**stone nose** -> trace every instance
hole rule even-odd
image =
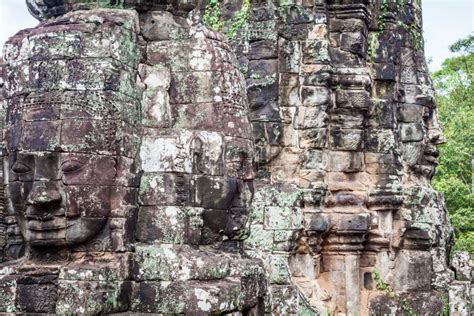
[[[441,130],[442,129],[431,129],[430,131],[429,129],[428,135],[430,143],[434,145],[440,145],[444,143],[445,143],[446,140]]]
[[[57,203],[61,202],[62,198],[60,193],[54,182],[35,181],[29,194],[27,198],[27,204],[40,206],[41,205],[45,205],[53,203]]]

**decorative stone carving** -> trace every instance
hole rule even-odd
[[[438,152],[436,148],[443,140],[437,116],[432,87],[423,55],[421,39],[421,9],[415,1],[399,4],[368,1],[293,1],[277,4],[254,2],[249,24],[233,43],[240,63],[246,69],[248,93],[258,155],[255,199],[253,203],[252,232],[246,243],[247,250],[262,258],[270,270],[270,292],[281,293],[283,287],[288,291],[297,285],[298,295],[287,295],[267,306],[267,313],[295,313],[312,309],[313,313],[348,314],[389,314],[402,309],[400,302],[420,314],[440,312],[447,299],[447,290],[452,279],[448,258],[452,233],[442,199],[430,186]],[[420,306],[415,291],[421,291],[425,301],[431,303]],[[260,65],[270,65],[276,61],[279,67],[266,66],[265,80],[261,74]],[[379,290],[385,284],[390,293]]]
[[[374,1],[252,1],[246,22],[231,40],[201,23],[208,2],[193,0],[156,1],[148,0],[27,0],[29,11],[43,22],[36,28],[21,31],[7,42],[1,70],[4,140],[3,162],[6,203],[0,206],[0,262],[0,312],[51,313],[155,313],[273,315],[304,314],[393,314],[411,311],[421,314],[440,314],[447,299],[453,312],[468,312],[469,270],[462,254],[453,261],[457,279],[447,264],[452,236],[442,196],[429,185],[436,165],[437,145],[443,141],[430,81],[421,46],[421,9],[417,2],[388,3],[389,9]],[[220,7],[225,32],[245,3],[224,0]]]
[[[0,270],[2,298],[0,312],[67,313],[74,311],[85,314],[129,312],[178,313],[217,313],[262,309],[266,288],[264,271],[260,263],[241,254],[242,241],[250,232],[247,224],[253,192],[253,150],[244,79],[237,69],[232,51],[221,34],[210,31],[198,21],[189,20],[168,11],[149,11],[139,14],[134,10],[95,9],[95,5],[82,5],[78,2],[44,3],[30,1],[42,18],[58,14],[34,29],[24,31],[11,38],[6,46],[6,150],[5,163],[8,210],[20,230],[25,253],[16,261],[8,261]],[[166,8],[150,2],[150,8]],[[73,11],[62,15],[61,8]],[[13,239],[7,236],[6,245]]]

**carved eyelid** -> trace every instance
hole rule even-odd
[[[63,172],[64,173],[71,173],[75,171],[79,170],[86,164],[76,159],[68,159],[61,164],[61,169]]]
[[[29,166],[24,163],[20,161],[16,161],[11,167],[12,171],[18,174],[23,174],[28,172],[32,170]]]

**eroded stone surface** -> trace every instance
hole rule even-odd
[[[448,263],[452,234],[442,196],[430,187],[438,153],[436,146],[443,141],[421,42],[421,8],[418,2],[324,1],[281,1],[223,2],[220,7],[222,33],[210,29],[201,22],[210,9],[206,1],[64,0],[27,0],[29,11],[42,22],[38,27],[19,32],[7,42],[1,70],[4,183],[6,198],[0,204],[0,265],[0,312],[53,313],[156,313],[274,315],[438,314],[448,309],[462,315],[469,312],[471,269],[466,254],[453,255],[452,270]]]

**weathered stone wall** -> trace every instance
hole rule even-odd
[[[257,178],[250,237],[246,242],[246,249],[264,260],[270,273],[270,292],[273,300],[267,311],[281,314],[302,312],[301,301],[321,312],[340,313],[385,314],[394,312],[439,313],[448,305],[447,290],[452,286],[453,273],[449,267],[448,254],[453,236],[442,197],[430,185],[438,154],[436,146],[444,141],[438,120],[432,85],[424,57],[421,24],[421,3],[416,1],[287,1],[283,2],[253,1],[248,24],[232,42],[243,71],[246,75],[252,122],[257,153]],[[228,21],[246,6],[224,2],[221,6],[222,14]],[[461,287],[467,292],[470,284],[464,283]]]
[[[454,273],[448,262],[452,233],[442,197],[430,185],[438,153],[436,147],[443,139],[437,117],[433,90],[423,54],[420,1],[357,1],[289,0],[219,1],[218,11],[207,1],[181,0],[27,0],[28,9],[42,24],[13,36],[5,46],[2,93],[4,120],[5,208],[0,204],[0,261],[7,261],[0,266],[0,312],[55,313],[140,313],[318,315],[440,314],[447,308],[464,316],[469,313],[470,268],[467,257],[460,254],[453,258]],[[217,32],[201,22],[210,12],[216,17]]]
[[[249,215],[253,189],[253,144],[246,97],[245,81],[239,70],[231,48],[221,34],[211,31],[200,23],[191,23],[184,18],[165,11],[152,11],[139,16],[144,55],[140,65],[140,84],[143,88],[142,105],[143,134],[140,155],[142,171],[139,198],[140,209],[138,214],[133,276],[136,284],[131,312],[202,314],[201,313],[259,310],[266,291],[265,275],[260,263],[239,254],[242,241],[248,234],[247,220]]]

